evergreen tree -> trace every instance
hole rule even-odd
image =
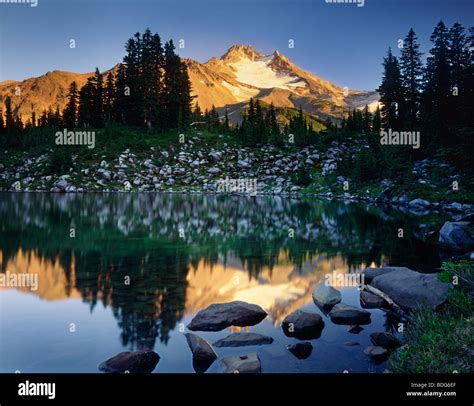
[[[68,95],[68,101],[65,108],[63,112],[63,116],[64,124],[66,128],[71,130],[76,128],[77,122],[77,116],[79,101],[79,94],[76,82],[75,81],[70,84]]]
[[[128,107],[130,100],[129,87],[127,84],[127,79],[126,66],[121,63],[118,69],[117,76],[114,89],[115,91],[113,98],[113,120],[121,124],[127,124],[127,113]]]
[[[448,58],[451,70],[451,74],[450,76],[452,88],[456,88],[462,92],[463,79],[465,70],[469,64],[469,59],[470,55],[469,48],[469,40],[466,35],[464,27],[460,23],[455,23],[449,31],[448,37],[449,45],[449,49]]]
[[[94,90],[93,80],[90,77],[87,82],[81,89],[79,93],[78,120],[80,126],[86,128],[94,124],[93,123],[92,109]]]
[[[158,34],[154,34],[147,28],[142,37],[140,57],[141,75],[142,86],[144,94],[142,118],[146,125],[150,128],[154,126],[161,125],[164,120],[165,115],[162,104],[162,93],[163,71],[165,63],[163,53],[163,49],[160,36]]]
[[[104,91],[103,78],[97,67],[94,76],[91,82],[92,84],[92,92],[91,119],[91,125],[95,128],[100,128],[104,127]]]
[[[126,76],[125,81],[130,91],[126,105],[126,108],[123,112],[125,116],[125,121],[127,125],[142,126],[145,124],[143,120],[145,113],[145,108],[144,104],[145,98],[145,91],[141,73],[141,57],[142,43],[141,34],[137,32],[133,37],[128,40],[125,47],[127,53],[123,60],[123,61],[126,66]]]
[[[363,113],[363,126],[362,131],[366,133],[370,133],[371,131],[372,116],[367,105],[366,104]]]
[[[466,35],[464,27],[460,23],[455,23],[449,31],[449,59],[450,69],[451,91],[451,101],[449,102],[452,123],[452,127],[458,127],[462,125],[461,121],[463,116],[463,105],[467,100],[460,96],[468,92],[469,78],[466,73],[469,67],[470,60],[469,39]]]
[[[266,125],[268,129],[268,133],[271,141],[272,142],[276,144],[280,144],[282,140],[280,136],[280,132],[276,116],[276,111],[273,102],[270,105],[266,115]]]
[[[377,106],[377,110],[376,108],[373,118],[372,125],[372,132],[375,134],[379,135],[381,131],[382,123],[381,112],[379,106]]]
[[[14,120],[14,129],[19,132],[23,130],[23,123],[20,117],[21,116],[16,116]]]
[[[47,126],[50,127],[55,127],[55,116],[52,107],[53,106],[49,106],[49,108],[47,114]]]
[[[433,134],[434,140],[437,145],[445,143],[449,138],[448,134],[451,123],[450,122],[449,104],[451,97],[451,85],[449,55],[449,36],[448,30],[444,23],[440,21],[435,28],[430,38],[433,46],[427,59],[426,78],[426,82],[424,96],[424,109],[426,130],[425,132]]]
[[[31,119],[31,127],[35,128],[37,124],[36,121],[36,114],[34,110],[33,109],[33,104],[31,107],[32,110],[31,115],[30,121]]]
[[[1,108],[0,109],[0,134],[4,133],[5,129],[5,125],[3,117],[3,112]]]
[[[114,78],[112,72],[109,72],[106,79],[106,83],[104,91],[104,120],[107,125],[113,121],[114,111],[113,113],[114,108],[116,92]]]
[[[8,96],[5,101],[5,128],[7,132],[11,132],[14,131],[15,127],[15,121],[13,115],[11,100],[10,96]]]
[[[59,128],[63,126],[63,122],[61,114],[59,110],[59,106],[57,106],[54,115],[54,126],[57,128]]]
[[[229,124],[228,109],[226,108],[225,107],[224,124],[224,130],[227,131],[228,131],[230,127]]]
[[[40,117],[39,122],[39,126],[42,127],[46,127],[47,125],[47,113],[44,109]]]
[[[469,51],[468,56],[468,61],[465,67],[460,82],[463,84],[459,94],[460,104],[460,118],[459,127],[474,127],[474,27],[469,28],[469,34],[467,42],[467,47]]]
[[[255,108],[255,116],[254,131],[253,135],[255,142],[259,144],[263,144],[267,142],[267,133],[265,123],[262,106],[259,100],[257,98]]]
[[[391,49],[389,48],[387,55],[384,59],[383,65],[384,71],[381,85],[378,90],[380,94],[380,101],[383,107],[381,108],[382,121],[385,127],[395,130],[399,129],[400,125],[403,121],[404,105],[404,98],[401,75],[397,58],[392,53]]]
[[[198,103],[197,102],[195,108],[193,112],[193,116],[192,120],[195,122],[198,122],[203,121],[203,116],[200,107]]]
[[[418,42],[417,37],[413,29],[410,29],[404,41],[404,43],[400,58],[400,68],[402,76],[402,84],[404,88],[406,101],[406,123],[410,129],[416,128],[419,117],[420,107],[420,100],[422,87],[423,73],[423,67],[421,59],[422,55]]]

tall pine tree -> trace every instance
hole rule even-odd
[[[416,128],[419,120],[420,106],[422,86],[423,74],[422,54],[420,50],[420,46],[418,42],[417,37],[413,29],[410,29],[404,41],[400,59],[400,68],[402,76],[402,84],[404,88],[406,101],[406,125],[412,130]]]
[[[391,49],[389,48],[387,55],[384,59],[383,66],[384,70],[383,75],[382,82],[378,90],[380,94],[380,101],[382,105],[381,113],[382,117],[382,122],[385,128],[390,128],[393,130],[398,130],[403,121],[404,109],[404,98],[402,82],[400,70],[397,58],[392,53]]]
[[[77,88],[77,84],[74,80],[69,87],[68,97],[68,101],[65,108],[63,112],[63,116],[64,124],[67,129],[74,129],[77,124],[77,116],[79,100],[79,93]]]

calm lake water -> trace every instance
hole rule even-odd
[[[0,372],[96,372],[99,363],[122,351],[151,347],[162,357],[154,372],[193,372],[192,356],[183,333],[188,331],[185,327],[196,313],[211,304],[239,300],[261,305],[270,314],[262,323],[249,328],[231,328],[218,332],[195,332],[212,343],[234,331],[250,331],[271,336],[275,341],[269,345],[215,349],[219,357],[257,352],[262,362],[262,372],[382,372],[387,365],[373,363],[362,351],[370,342],[370,332],[389,331],[399,322],[381,309],[370,309],[372,320],[359,334],[348,333],[348,326],[334,324],[312,301],[311,294],[317,284],[325,280],[325,275],[358,272],[366,267],[384,264],[408,266],[416,270],[429,271],[439,266],[436,247],[423,241],[424,230],[444,219],[433,217],[416,217],[393,210],[362,204],[286,198],[171,194],[83,194],[1,193],[0,198],[0,256],[1,272],[38,274],[37,290],[26,287],[0,287]],[[281,321],[299,307],[321,314],[326,324],[320,338],[311,341],[314,348],[309,358],[299,361],[285,346],[299,341],[282,334]],[[360,307],[357,287],[341,288],[344,303]],[[207,371],[214,372],[218,370],[218,359]],[[404,238],[398,238],[398,228],[404,228]],[[346,345],[355,341],[361,345]]]

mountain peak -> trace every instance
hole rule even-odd
[[[254,60],[264,55],[255,50],[252,45],[234,44],[236,45],[231,46],[223,56],[222,54],[221,60],[228,62],[234,62],[238,60],[243,58],[247,58],[251,60]]]

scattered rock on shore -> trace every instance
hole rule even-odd
[[[101,363],[98,368],[100,371],[108,373],[150,373],[154,370],[160,359],[159,355],[155,352],[151,350],[139,350],[132,352],[123,352]]]
[[[443,283],[438,280],[437,274],[424,274],[413,271],[407,268],[402,268],[381,274],[373,279],[370,284],[386,294],[402,308],[405,310],[412,310],[423,304],[435,309],[445,301],[447,296],[450,284]]]
[[[462,221],[457,222],[445,222],[439,233],[439,244],[446,248],[455,250],[468,251],[474,249],[474,222]]]
[[[213,304],[198,312],[187,327],[193,331],[219,331],[230,326],[240,326],[242,327],[255,325],[262,321],[268,315],[259,305],[251,304],[241,301],[234,301],[232,302],[217,304]]]

